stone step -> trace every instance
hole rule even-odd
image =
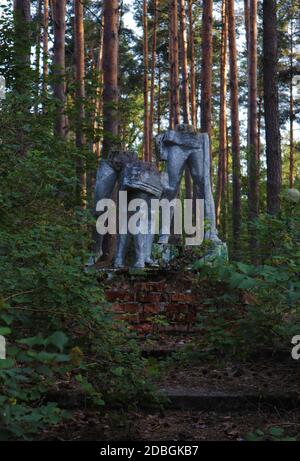
[[[204,411],[223,412],[245,410],[256,410],[260,408],[281,408],[285,410],[294,410],[300,407],[300,394],[296,393],[284,393],[280,394],[270,393],[246,393],[214,391],[209,389],[169,388],[161,389],[161,393],[170,401],[170,406],[172,409],[185,410],[197,410]]]
[[[182,388],[164,388],[159,391],[166,402],[169,409],[184,411],[190,410],[199,411],[211,411],[215,413],[233,412],[242,410],[253,411],[260,409],[272,410],[276,409],[280,410],[291,411],[300,408],[300,394],[296,393],[253,393],[225,392],[206,389]],[[47,394],[44,402],[57,402],[60,408],[70,410],[90,408],[98,408],[93,403],[91,398],[80,392],[66,392],[58,391]],[[146,405],[145,409],[149,409],[149,405]]]

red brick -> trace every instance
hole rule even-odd
[[[125,322],[137,324],[140,323],[140,318],[139,314],[125,314],[124,312],[124,314],[116,316],[115,319],[121,321],[125,321]]]
[[[122,304],[122,310],[126,313],[131,313],[136,314],[134,313],[139,313],[140,310],[142,310],[142,308],[140,304],[135,302],[130,302],[132,303],[126,303]]]
[[[163,292],[166,288],[166,283],[163,281],[159,282],[139,282],[134,284],[134,288],[137,292],[141,292],[145,293],[154,292],[158,293],[159,292]]]
[[[161,299],[161,294],[159,293],[150,293],[146,294],[139,294],[137,295],[137,299],[139,302],[146,303],[159,303]]]
[[[186,304],[175,303],[171,303],[166,305],[166,311],[170,313],[185,313],[187,312],[189,308]]]
[[[128,302],[136,300],[135,299],[135,294],[132,292],[126,290],[122,290],[118,289],[119,290],[109,290],[105,293],[107,301],[109,302],[122,301]]]
[[[159,303],[153,304],[144,304],[143,306],[143,310],[144,314],[159,314],[161,311],[160,305]]]
[[[194,298],[192,294],[188,293],[173,293],[175,294],[171,294],[170,298],[171,302],[177,302],[188,303],[192,303],[194,300]]]

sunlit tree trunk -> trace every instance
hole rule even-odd
[[[201,81],[201,131],[207,133],[211,136],[212,128],[212,77],[213,55],[213,0],[203,0],[202,32],[202,58]]]
[[[149,161],[152,161],[153,138],[154,122],[154,117],[155,95],[155,85],[156,63],[157,34],[158,10],[158,0],[154,0],[153,4],[154,10],[153,28],[152,49],[152,60],[151,83],[151,87],[150,110],[150,121],[149,144]]]
[[[228,31],[228,24],[227,9],[226,5],[227,1],[223,0],[222,5],[222,36],[220,62],[220,114],[219,131],[220,135],[219,142],[219,157],[218,170],[217,193],[217,201],[216,205],[217,223],[218,227],[222,223],[224,238],[226,235],[226,194],[227,172],[227,157],[228,153],[227,148],[228,144],[227,139],[227,103],[226,99],[227,93],[227,53]]]
[[[93,124],[94,132],[97,133],[97,137],[99,137],[100,118],[102,114],[103,108],[102,102],[103,90],[103,74],[102,70],[103,66],[103,48],[104,26],[104,15],[102,14],[101,26],[100,30],[99,45],[98,53],[95,70],[96,72],[96,77],[98,81],[98,85],[96,90],[95,101],[95,107]],[[100,139],[98,139],[94,144],[93,150],[96,158],[99,162],[101,154],[101,144]]]
[[[257,95],[257,64],[258,60],[257,55],[257,0],[252,0],[249,7],[250,11],[249,32],[249,50],[248,54],[249,64],[249,134],[248,171],[248,207],[250,227],[250,248],[252,255],[252,260],[256,259],[255,253],[257,244],[254,230],[252,228],[251,223],[259,216],[259,161],[258,142]]]
[[[237,255],[239,249],[239,245],[241,226],[242,211],[241,206],[241,171],[240,138],[239,111],[239,92],[238,73],[237,54],[236,31],[236,26],[234,0],[228,0],[228,19],[229,41],[230,69],[230,82],[231,104],[231,127],[232,149],[232,185],[233,189],[232,212],[233,238],[233,242],[234,254]]]
[[[179,93],[179,45],[178,22],[178,0],[170,0],[170,67],[170,80],[171,102],[171,106],[170,127],[173,128],[180,123]]]
[[[190,123],[190,96],[189,85],[188,62],[188,55],[187,32],[186,21],[185,0],[180,0],[179,7],[180,5],[180,22],[181,26],[180,30],[181,34],[181,61],[182,75],[182,91],[183,113],[183,118],[184,124],[189,125]],[[186,167],[185,174],[186,198],[191,199],[192,197],[192,185],[190,171]]]
[[[148,4],[147,0],[143,0],[143,29],[144,45],[143,49],[144,57],[144,160],[149,161],[150,154],[149,143],[150,131],[149,108],[149,75],[148,77],[149,69],[149,57],[148,34]]]
[[[104,0],[104,31],[103,54],[103,81],[104,85],[103,94],[103,127],[104,131],[103,148],[103,153],[104,157],[107,157],[112,148],[116,145],[116,139],[118,135],[118,113],[117,108],[119,96],[118,85],[118,62],[119,40],[119,0]]]
[[[193,8],[193,0],[188,0],[188,4],[189,26],[189,33],[190,55],[190,90],[191,110],[192,124],[194,128],[197,128],[197,115],[196,92],[196,86],[195,63],[195,44],[194,31]]]
[[[279,101],[278,88],[278,38],[277,25],[276,0],[263,0],[263,30],[264,52],[263,66],[264,88],[264,106],[265,118],[266,140],[267,172],[267,211],[271,214],[277,214],[280,209],[281,176],[282,172],[281,156],[280,135]]]

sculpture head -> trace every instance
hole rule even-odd
[[[156,136],[155,141],[156,155],[158,160],[161,161],[167,161],[168,159],[168,152],[164,143],[165,135],[164,133]]]
[[[186,124],[178,124],[180,125],[176,125],[175,130],[176,132],[180,132],[187,133],[196,134],[198,132],[192,125]]]
[[[108,158],[108,161],[112,168],[116,170],[117,171],[122,171],[125,167],[126,165],[136,161],[138,158],[137,152],[133,151],[125,151],[115,150],[110,152],[110,154]]]

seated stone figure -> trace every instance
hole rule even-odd
[[[166,170],[169,183],[165,189],[162,197],[170,201],[174,200],[177,196],[186,166],[189,168],[193,181],[197,199],[203,199],[205,203],[205,215],[209,228],[206,232],[205,238],[217,244],[222,244],[218,236],[216,226],[216,220],[215,205],[212,192],[211,179],[210,144],[209,135],[195,131],[192,127],[185,125],[178,125],[175,130],[169,130],[164,133],[157,136],[156,141],[159,160],[166,162]],[[168,244],[170,235],[161,235],[159,243],[164,244]]]

